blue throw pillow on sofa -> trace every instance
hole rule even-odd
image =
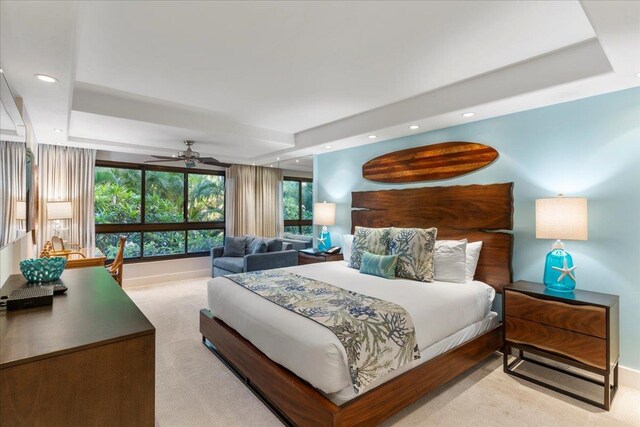
[[[274,239],[270,239],[266,240],[267,248],[267,252],[273,252],[282,251],[283,247],[283,240],[278,238],[272,238]]]
[[[249,254],[253,254],[266,253],[267,251],[267,244],[265,240],[261,238],[255,238],[251,243],[251,244],[247,246],[247,251]]]
[[[224,257],[244,257],[245,254],[246,240],[244,237],[234,237],[226,236],[225,239],[223,254]]]

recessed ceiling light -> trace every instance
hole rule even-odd
[[[34,76],[38,79],[42,81],[50,83],[54,83],[58,81],[56,78],[47,75],[41,74],[35,74]]]
[[[369,139],[373,139],[377,138],[377,135],[369,135],[368,137]]]
[[[640,77],[640,72],[637,72],[636,75],[636,77]]]
[[[296,159],[295,162],[298,163],[299,163],[299,159]]]
[[[275,159],[279,161],[280,159],[280,157],[278,157]]]
[[[4,73],[3,69],[2,68],[1,66],[0,68],[0,73]]]
[[[472,117],[476,114],[473,112],[467,112],[462,114],[462,117],[468,118],[471,117]]]
[[[255,166],[255,163],[252,163],[252,166]]]
[[[330,145],[325,145],[324,148],[326,149],[330,149],[333,147]]]
[[[417,125],[412,125],[408,127],[410,128],[408,129],[414,130],[419,128],[421,126]]]
[[[58,128],[54,128],[53,131],[58,133],[62,133],[63,131],[63,129]]]
[[[273,168],[273,164],[272,164],[269,166]]]

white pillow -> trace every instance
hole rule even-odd
[[[466,280],[474,280],[475,273],[480,255],[481,250],[483,242],[481,240],[476,242],[472,242],[467,244],[466,249]]]
[[[434,268],[434,280],[447,282],[462,283],[466,283],[466,251],[467,241],[466,239],[458,241],[450,240],[446,240],[436,241],[435,247]]]
[[[353,240],[354,239],[354,235],[343,235],[343,245],[342,249],[343,257],[344,261],[345,261],[349,262],[351,257]]]

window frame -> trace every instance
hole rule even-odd
[[[136,257],[123,259],[124,263],[132,263],[149,262],[174,259],[202,257],[209,255],[210,251],[188,252],[188,230],[222,230],[223,240],[225,235],[227,197],[226,190],[226,171],[217,170],[201,169],[121,162],[101,160],[96,160],[95,167],[103,167],[141,170],[140,223],[106,224],[95,224],[95,235],[117,233],[140,233],[140,255]],[[183,173],[183,221],[171,223],[146,223],[145,219],[146,197],[146,171]],[[214,175],[223,177],[225,186],[224,199],[225,213],[223,221],[189,222],[188,213],[188,184],[188,174]],[[144,232],[163,232],[165,231],[181,231],[185,233],[184,246],[184,253],[167,255],[144,256]]]
[[[299,184],[298,188],[299,208],[299,215],[297,220],[290,220],[284,219],[284,227],[298,227],[298,234],[302,234],[301,229],[302,226],[313,226],[313,219],[302,219],[303,213],[302,204],[302,183],[305,182],[313,184],[313,180],[311,178],[299,177],[288,177],[284,176],[283,179],[283,186],[285,181],[297,181]],[[313,213],[313,206],[312,211]]]

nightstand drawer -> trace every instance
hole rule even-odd
[[[505,337],[509,342],[526,344],[570,358],[596,368],[606,369],[606,357],[607,349],[606,340],[591,336],[510,316],[512,305],[509,305],[509,313],[505,320]]]
[[[568,304],[560,302],[535,298],[519,292],[507,291],[505,296],[509,315],[531,321],[601,338],[606,339],[607,327],[606,308],[589,305]]]

